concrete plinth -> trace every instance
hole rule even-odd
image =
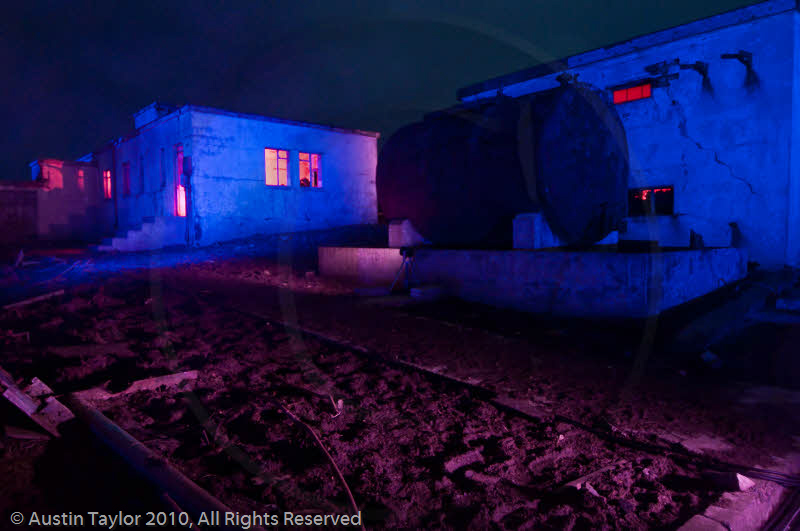
[[[579,252],[557,250],[543,251],[478,251],[418,249],[415,256],[415,277],[419,283],[440,285],[450,294],[467,300],[538,313],[566,316],[640,318],[654,315],[708,293],[746,276],[746,257],[740,249],[724,248],[653,253]],[[332,248],[319,248],[321,274],[377,284],[390,285],[403,260],[396,249]]]

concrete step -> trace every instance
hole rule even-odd
[[[169,217],[146,217],[139,227],[127,230],[124,234],[118,235],[110,239],[105,240],[98,250],[104,251],[109,250],[114,250],[128,252],[158,249],[168,246],[185,244],[185,218]]]

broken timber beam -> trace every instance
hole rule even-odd
[[[60,289],[55,291],[38,296],[26,299],[13,303],[2,306],[4,310],[12,309],[48,299],[51,298],[63,295],[65,293],[63,289]]]
[[[198,371],[194,370],[188,371],[134,381],[130,386],[122,391],[115,393],[111,393],[101,388],[93,388],[72,393],[74,396],[84,400],[106,400],[142,391],[152,391],[162,388],[168,388],[179,387],[186,382],[195,381],[198,377]]]
[[[66,395],[65,401],[77,418],[86,424],[98,439],[116,453],[138,473],[152,483],[156,485],[190,515],[193,521],[198,521],[200,513],[210,511],[219,511],[221,515],[232,510],[208,492],[199,486],[174,467],[164,458],[156,454],[88,403],[75,395]],[[231,526],[230,529],[239,529]]]
[[[33,380],[32,384],[28,387],[27,392],[20,389],[10,374],[0,367],[0,387],[3,391],[2,396],[40,426],[55,437],[59,437],[58,425],[74,417],[72,413],[52,395],[52,390],[37,378]]]

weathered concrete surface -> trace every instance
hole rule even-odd
[[[746,256],[738,249],[716,249],[654,253],[576,252],[556,250],[548,251],[474,251],[418,249],[415,256],[414,276],[419,282],[440,285],[450,294],[472,301],[538,313],[569,316],[622,317],[640,318],[650,316],[713,291],[746,275]],[[372,284],[391,282],[401,263],[401,257],[395,249],[320,248],[320,274],[367,281]]]
[[[399,271],[403,258],[397,248],[332,247],[320,247],[318,251],[320,273],[325,276],[336,278],[352,280],[366,286],[384,285],[388,286],[392,283]]]
[[[191,117],[190,127],[186,134],[184,149],[192,156],[193,166],[190,215],[191,235],[196,243],[204,244],[257,234],[294,232],[357,224],[372,224],[377,222],[377,202],[375,184],[375,173],[377,161],[377,135],[336,130],[202,108],[189,107],[184,109]],[[289,186],[265,186],[264,153],[265,147],[289,150]],[[298,151],[321,154],[322,187],[318,188],[299,187]]]
[[[492,83],[460,91],[463,101],[496,97],[498,85],[506,95],[515,97],[557,87],[559,74],[567,74],[596,86],[612,88],[656,77],[664,84],[652,89],[652,97],[617,106],[627,134],[631,167],[629,188],[672,185],[675,191],[675,217],[632,228],[657,233],[653,240],[674,240],[685,244],[690,229],[700,234],[709,246],[730,245],[729,223],[735,222],[741,231],[741,243],[752,259],[768,267],[800,264],[800,136],[795,132],[800,130],[800,17],[793,0],[773,0],[641,37],[619,44],[575,55],[550,66],[506,76]],[[744,50],[752,54],[752,71],[737,59],[721,57]],[[706,80],[692,65],[706,63],[709,71]]]
[[[696,515],[680,528],[680,531],[699,531],[705,529],[726,529],[732,531],[754,531],[762,529],[772,513],[780,503],[783,496],[788,493],[788,489],[771,482],[756,479],[754,486],[745,492],[725,492],[717,502],[707,508],[702,515]],[[782,458],[774,458],[778,463],[767,463],[764,467],[784,473],[793,474],[799,470],[800,458],[797,454],[791,454]]]
[[[50,234],[54,238],[95,239],[116,234],[116,242],[109,245],[118,250],[143,250],[178,244],[203,245],[261,234],[282,234],[377,222],[375,171],[377,160],[377,134],[191,106],[174,108],[153,103],[135,114],[136,134],[115,140],[78,162],[47,160],[35,162],[49,190],[38,194],[38,235]],[[289,151],[289,186],[267,186],[265,182],[265,147]],[[320,154],[321,188],[299,187],[299,151]],[[185,187],[187,218],[178,216],[178,185]],[[111,172],[111,196],[106,198],[103,192],[103,172]],[[85,170],[85,189],[78,189],[76,171]],[[177,226],[186,227],[179,236]]]

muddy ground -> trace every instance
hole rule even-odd
[[[599,431],[684,447],[715,458],[763,467],[794,450],[797,420],[790,412],[792,399],[742,401],[769,382],[743,382],[737,373],[724,374],[692,359],[665,359],[654,352],[640,372],[641,329],[551,322],[452,301],[416,305],[401,297],[365,299],[353,296],[350,287],[256,258],[236,260],[213,259],[199,264],[97,277],[87,284],[67,287],[65,296],[2,314],[3,367],[23,381],[37,376],[61,393],[101,386],[113,393],[142,378],[197,368],[200,375],[191,392],[167,390],[139,393],[97,403],[108,416],[236,511],[351,513],[348,495],[313,436],[289,412],[311,426],[341,470],[368,527],[439,528],[675,529],[723,493],[694,466],[667,453],[645,452],[596,435]],[[5,438],[0,463],[7,478],[1,496],[3,513],[40,506],[64,490],[63,471],[52,457],[57,442]],[[396,359],[418,363],[518,398],[555,415],[531,418],[496,409],[482,392],[392,364]],[[279,323],[288,322],[341,340],[338,345],[293,332]],[[0,423],[34,429],[4,403]],[[566,483],[593,472],[583,489],[565,488]],[[341,345],[344,340],[369,348],[373,357]]]

